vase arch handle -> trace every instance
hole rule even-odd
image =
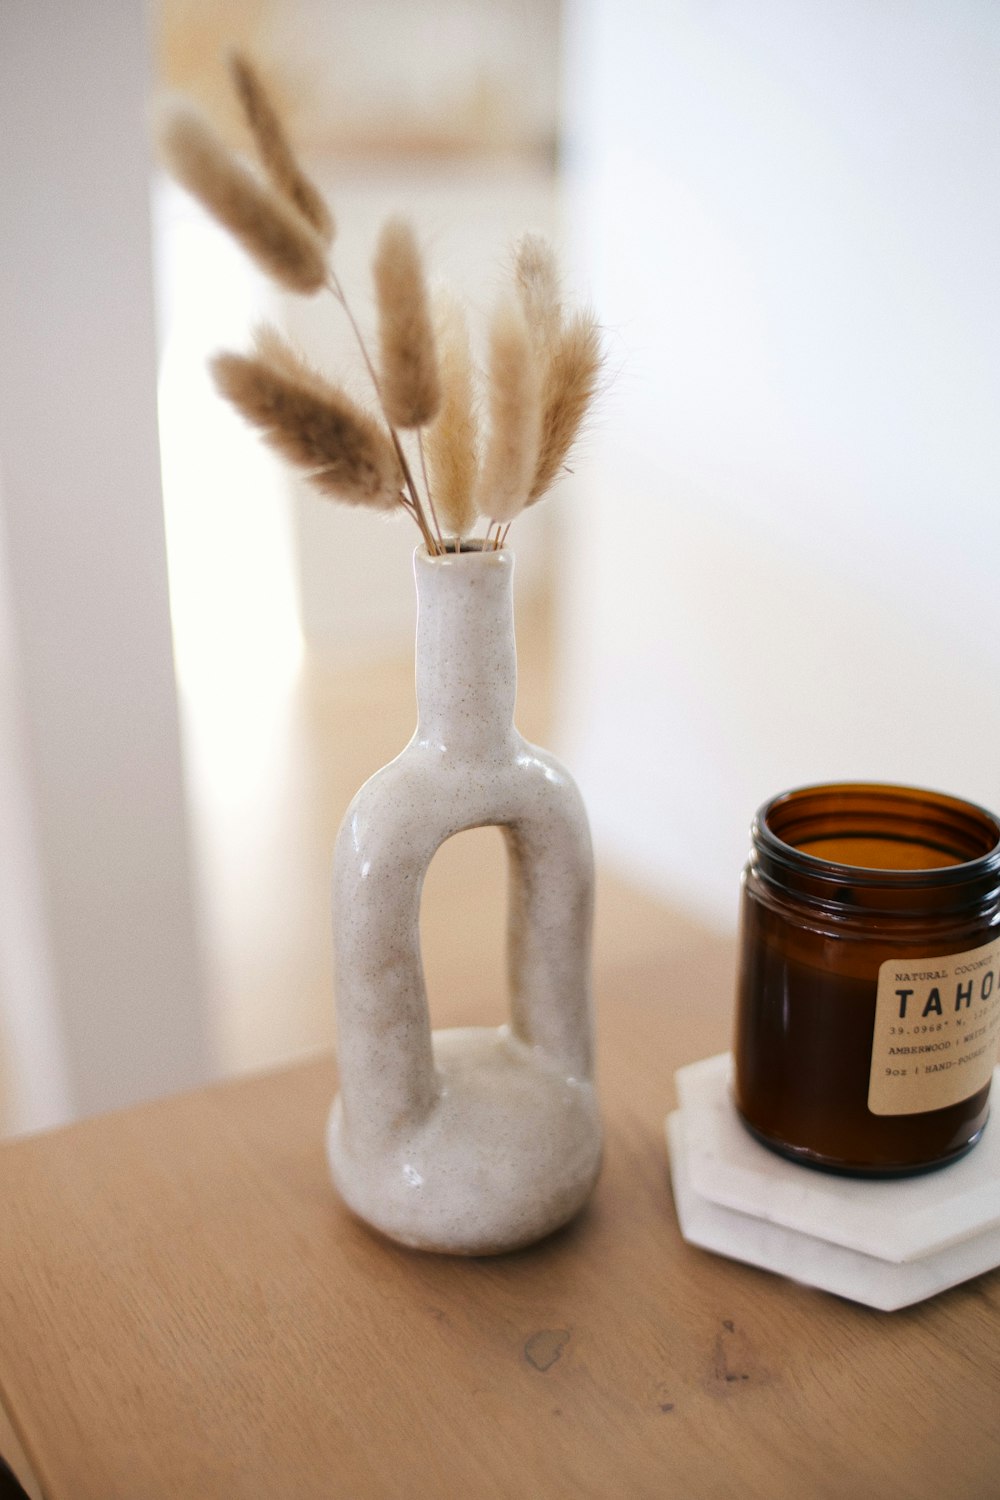
[[[532,765],[518,764],[518,796],[504,795],[497,809],[458,809],[442,820],[440,789],[408,785],[404,755],[363,787],[342,824],[334,859],[334,954],[341,1091],[345,1127],[357,1151],[376,1150],[429,1116],[439,1095],[420,945],[420,901],[425,877],[435,853],[451,836],[475,827],[498,826],[508,849],[509,883],[507,962],[511,1031],[548,1065],[584,1083],[593,1077],[593,1028],[590,946],[593,912],[593,859],[586,815],[576,785],[555,758],[532,748]]]

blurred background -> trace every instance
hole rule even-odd
[[[356,786],[401,748],[413,728],[411,525],[383,523],[307,496],[212,393],[204,361],[218,347],[242,348],[260,316],[279,322],[333,373],[357,368],[335,305],[280,297],[149,157],[147,111],[156,88],[195,96],[235,146],[244,144],[220,56],[234,42],[252,52],[286,109],[292,135],[338,217],[337,268],[363,321],[371,320],[369,258],[380,223],[392,211],[414,219],[431,271],[458,286],[481,328],[523,228],[545,229],[560,250],[569,292],[592,300],[606,329],[609,378],[586,442],[556,494],[516,526],[520,729],[567,759],[586,795],[597,843],[599,1003],[610,1005],[631,969],[682,945],[731,942],[749,821],[759,802],[784,787],[824,779],[904,780],[1000,805],[1000,653],[994,600],[1000,545],[1000,10],[989,0],[757,0],[241,0],[5,1],[0,22],[0,1129],[19,1132],[305,1055],[333,1042],[328,908],[329,850]],[[434,1023],[503,1019],[504,868],[500,834],[482,829],[444,847],[427,878],[422,931]]]

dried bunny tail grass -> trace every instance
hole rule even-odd
[[[477,509],[479,514],[497,522],[510,522],[519,514],[527,502],[539,461],[542,424],[541,379],[530,332],[522,309],[516,302],[502,303],[493,318],[490,331],[489,376],[490,435],[477,490]]]
[[[228,70],[256,146],[261,163],[273,186],[302,214],[327,246],[332,243],[335,231],[334,220],[325,199],[301,168],[290,145],[279,114],[256,69],[245,54],[234,48],[227,57]]]
[[[434,298],[434,321],[439,354],[442,401],[437,417],[427,432],[426,449],[436,510],[445,532],[460,538],[472,529],[477,516],[474,500],[478,467],[478,422],[475,404],[474,369],[466,317],[462,305],[450,294],[441,290]]]
[[[515,281],[531,334],[538,347],[547,347],[559,332],[562,319],[560,278],[555,253],[549,241],[538,232],[528,232],[521,237],[514,248],[514,267]]]
[[[388,509],[400,503],[403,478],[398,459],[387,436],[376,422],[344,393],[311,373],[308,380],[299,380],[289,373],[290,365],[284,358],[276,365],[260,358],[223,353],[212,358],[211,367],[218,389],[249,422],[261,431],[272,447],[293,464],[308,471],[307,477],[321,492],[350,503]],[[298,357],[286,346],[292,362]]]
[[[588,311],[578,313],[562,328],[551,347],[544,378],[542,434],[537,466],[530,488],[528,503],[532,504],[541,498],[559,475],[596,393],[602,361],[602,353],[599,329],[593,314]]]
[[[323,400],[336,390],[321,372],[312,365],[301,351],[291,344],[277,328],[270,324],[263,323],[254,328],[253,339],[254,347],[259,360],[274,372],[282,375],[311,392]]]
[[[438,362],[422,263],[412,230],[406,221],[396,217],[387,222],[379,237],[373,267],[379,314],[380,366],[379,393],[387,418],[392,427],[409,428],[422,427],[435,417],[442,398]]]
[[[163,161],[175,177],[232,233],[261,268],[289,289],[305,294],[319,290],[325,283],[327,272],[325,247],[312,226],[271,188],[259,182],[240,160],[231,154],[197,110],[182,101],[161,105],[156,123],[156,136]]]

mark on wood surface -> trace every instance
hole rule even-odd
[[[721,1322],[721,1331],[716,1335],[713,1345],[710,1373],[706,1385],[717,1394],[737,1388],[747,1383],[769,1384],[771,1379],[769,1373],[759,1366],[756,1354],[747,1336],[737,1329],[733,1320],[726,1319]]]
[[[651,1393],[654,1401],[656,1410],[661,1414],[670,1413],[675,1409],[675,1404],[670,1387],[666,1382],[658,1382]]]
[[[524,1355],[529,1364],[537,1370],[544,1373],[558,1361],[571,1336],[571,1331],[563,1329],[555,1330],[540,1330],[531,1336],[524,1345]]]

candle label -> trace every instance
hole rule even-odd
[[[879,971],[868,1099],[868,1109],[877,1116],[919,1113],[945,1108],[971,1097],[991,1079],[1000,1036],[1000,937],[989,944],[964,953],[928,958],[895,959],[884,962]]]

